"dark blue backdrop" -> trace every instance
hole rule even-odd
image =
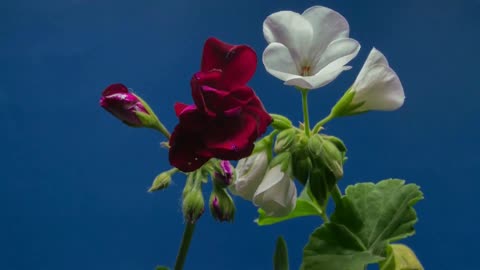
[[[177,176],[168,191],[151,194],[145,192],[156,174],[168,168],[167,153],[160,145],[162,137],[154,131],[127,127],[97,106],[101,91],[111,82],[124,82],[150,103],[167,127],[173,128],[176,122],[172,107],[175,101],[191,102],[189,79],[198,68],[204,39],[212,35],[229,42],[250,44],[260,56],[266,45],[262,33],[262,21],[271,13],[285,9],[301,12],[312,5],[321,4],[337,10],[347,18],[351,26],[351,36],[362,43],[362,51],[352,63],[354,68],[326,87],[310,94],[312,120],[319,120],[351,84],[373,45],[384,52],[402,80],[407,96],[406,103],[400,110],[389,113],[374,112],[355,117],[340,119],[328,124],[326,132],[341,137],[349,148],[346,176],[340,183],[342,188],[357,181],[374,181],[391,177],[403,178],[422,186],[426,199],[418,204],[419,221],[416,235],[406,241],[416,252],[427,269],[478,269],[479,213],[474,195],[479,188],[478,158],[479,116],[478,58],[480,4],[478,0],[438,1],[430,0],[374,1],[292,1],[149,0],[133,1],[107,0],[2,0],[0,4],[0,145],[1,152],[0,201],[0,269],[10,270],[151,269],[157,264],[173,264],[183,228],[179,199],[184,180]],[[257,210],[249,203],[236,197],[238,212],[234,224],[217,224],[207,214],[200,220],[185,269],[271,269],[271,258],[276,235],[284,235],[289,245],[292,269],[297,269],[301,259],[301,251],[310,233],[321,221],[317,218],[304,218],[269,227],[259,227],[252,222]],[[300,94],[266,73],[261,62],[251,83],[270,112],[284,113],[296,121],[301,121]]]

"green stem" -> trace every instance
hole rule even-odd
[[[326,213],[324,208],[323,210],[322,208],[321,216],[324,222],[325,223],[329,222],[329,218]]]
[[[308,102],[307,98],[308,90],[306,89],[300,89],[302,96],[302,103],[304,120],[304,124],[305,134],[308,136],[310,136],[310,126],[309,119],[308,106]]]
[[[159,121],[158,117],[155,116],[156,121],[157,120],[155,125],[154,128],[155,129],[162,133],[169,141],[170,137],[170,134],[166,127]]]
[[[178,252],[178,253],[175,265],[174,270],[182,270],[187,254],[188,250],[193,234],[195,226],[195,223],[193,223],[187,222],[185,228],[180,248]]]
[[[319,132],[322,126],[323,126],[328,122],[335,118],[335,117],[331,112],[329,115],[317,123],[314,127],[312,132],[315,134]]]
[[[333,189],[332,188],[331,194],[334,201],[337,206],[341,204],[342,197],[342,193],[337,183]]]

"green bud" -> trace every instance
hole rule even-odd
[[[312,161],[308,151],[307,146],[309,139],[303,132],[297,133],[291,146],[289,151],[292,153],[292,164],[293,176],[300,181],[304,185],[307,183],[312,165]]]
[[[290,175],[291,177],[292,173],[292,156],[290,152],[283,152],[274,157],[272,161],[269,164],[269,168],[272,168],[279,165],[281,166],[281,171],[282,171]]]
[[[204,212],[205,205],[203,195],[200,188],[192,188],[186,195],[183,200],[182,206],[182,210],[185,220],[190,223],[195,223],[201,216]]]
[[[346,152],[347,150],[346,146],[345,145],[342,140],[334,136],[330,136],[328,135],[322,134],[322,137],[327,140],[328,140],[333,143],[337,147],[340,152]]]
[[[194,173],[189,173],[182,193],[182,198],[185,198],[189,192],[193,189],[194,185],[194,181],[193,176],[194,178]]]
[[[321,206],[325,206],[328,199],[328,195],[333,187],[334,187],[337,181],[336,177],[333,174],[328,168],[324,167],[319,167],[315,166],[312,168],[309,180],[310,191],[316,200]]]
[[[339,150],[336,145],[331,142],[332,141],[325,140],[323,145],[322,150],[321,158],[326,167],[333,173],[337,180],[343,177],[343,156],[344,156]]]
[[[326,139],[322,135],[316,134],[310,138],[307,145],[308,150],[313,160],[313,163],[317,165],[314,165],[320,167],[326,166],[334,175],[338,181],[343,175],[343,162],[344,154],[337,148],[336,144],[331,141]]]
[[[210,211],[214,219],[221,222],[227,221],[232,222],[234,218],[235,212],[235,206],[233,201],[231,197],[225,189],[216,186],[215,185],[210,197],[209,204]]]
[[[151,192],[152,192],[165,189],[166,188],[170,185],[171,181],[171,175],[172,175],[171,171],[167,171],[158,175],[154,180],[151,187],[150,187],[148,191]]]
[[[252,155],[256,153],[262,152],[265,151],[271,152],[272,142],[272,136],[265,136],[260,140],[256,142],[255,141],[255,146],[253,152],[252,150]]]
[[[271,125],[274,129],[278,130],[282,130],[291,128],[293,125],[291,121],[287,118],[284,116],[276,114],[270,114],[270,115],[273,119],[273,121]]]
[[[292,165],[293,176],[297,179],[304,185],[306,184],[309,178],[311,169],[312,167],[312,163],[311,158],[307,155],[301,155],[298,153],[295,155],[293,155],[293,167]]]
[[[282,131],[277,135],[274,147],[274,151],[277,153],[280,153],[287,150],[292,144],[295,138],[296,133],[297,133],[295,129],[294,128],[290,128]]]

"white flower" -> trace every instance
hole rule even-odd
[[[276,216],[278,217],[287,215],[296,207],[297,192],[296,187],[289,174],[282,171],[280,164],[270,169],[266,174],[263,180],[253,196],[253,203],[263,209],[268,216]]]
[[[263,54],[263,62],[268,72],[274,76],[284,81],[286,85],[291,85],[306,89],[314,89],[324,86],[336,78],[341,72],[350,68],[346,64],[356,56],[360,48],[359,44],[356,40],[348,38],[349,34],[349,25],[345,18],[338,13],[328,8],[320,6],[315,6],[308,9],[302,14],[289,11],[281,11],[268,16],[264,22],[263,27],[264,36],[269,44]]]
[[[237,178],[235,182],[230,186],[230,190],[235,194],[240,196],[245,199],[251,201],[255,192],[262,181],[267,169],[268,165],[268,157],[266,151],[261,151],[239,161],[236,168]]]
[[[390,68],[386,58],[381,52],[374,48],[373,48],[363,66],[350,90],[354,92],[353,98],[349,107],[356,107],[349,111],[355,113],[373,110],[381,110],[386,111],[395,110],[403,105],[405,97],[402,85],[396,73]]]

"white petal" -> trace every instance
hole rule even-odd
[[[233,185],[230,186],[230,191],[236,195],[238,195],[247,200],[252,200],[255,192],[262,181],[268,166],[268,158],[265,152],[260,152],[249,157],[242,159],[238,162],[236,170],[237,178]]]
[[[351,104],[357,104],[362,102],[366,102],[361,106],[353,111],[355,112],[359,112],[371,110],[385,110],[385,111],[397,109],[402,106],[405,98],[403,87],[396,73],[388,66],[382,64],[378,64],[370,67],[364,71],[361,80],[357,81],[353,88],[352,88],[355,94]]]
[[[372,48],[363,66],[356,79],[354,84],[358,83],[357,82],[357,81],[363,80],[363,78],[368,69],[375,65],[380,64],[387,66],[389,66],[388,62],[385,56],[379,51],[375,48]]]
[[[267,71],[267,72],[281,80],[286,81],[290,79],[299,77],[296,65],[287,47],[282,44],[274,42],[268,45],[263,54],[263,63]]]
[[[308,51],[311,45],[313,33],[311,24],[299,14],[291,11],[280,11],[268,16],[263,23],[263,31],[265,39],[270,43],[275,42],[283,44],[288,48],[295,63],[299,66],[308,56]]]
[[[295,185],[288,175],[281,171],[280,166],[276,166],[268,171],[264,179],[255,194],[253,200],[254,204],[266,211],[267,215],[274,216],[283,216],[288,214],[295,208],[297,193]]]
[[[313,67],[313,71],[316,72],[315,75],[300,78],[296,78],[286,81],[286,85],[294,85],[308,89],[315,89],[323,86],[334,80],[342,71],[350,69],[346,64],[352,60],[358,53],[360,49],[360,44],[354,39],[345,38],[343,39],[339,39],[331,43],[322,55],[321,59],[315,67]]]
[[[340,14],[335,11],[325,7],[319,6],[313,6],[305,11],[302,15],[305,19],[309,21],[313,30],[313,35],[312,46],[310,50],[310,59],[316,62],[321,54],[328,46],[334,40],[348,37],[349,33],[349,26],[347,20]]]

